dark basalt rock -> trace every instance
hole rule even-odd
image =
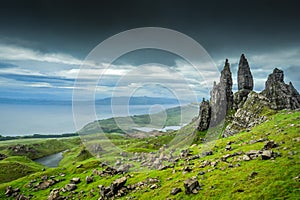
[[[271,108],[276,110],[287,109],[295,109],[300,108],[300,96],[298,92],[293,86],[291,82],[289,84],[285,84],[284,81],[284,75],[283,71],[276,68],[272,71],[274,72],[268,76],[268,80],[266,81],[265,88],[261,93],[269,99],[270,99],[271,103]]]
[[[253,78],[247,59],[246,59],[244,54],[242,54],[240,58],[238,72],[237,78],[238,86],[238,91],[235,93],[233,98],[234,102],[233,108],[236,110],[239,108],[241,108],[247,98],[249,93],[253,90]]]
[[[209,102],[210,101],[205,101],[205,99],[204,98],[200,105],[199,120],[198,126],[197,128],[199,131],[203,131],[208,129],[209,127],[211,115],[211,108]]]
[[[251,91],[253,90],[253,76],[252,76],[248,62],[243,53],[240,58],[238,72],[238,90],[243,90],[243,89]]]

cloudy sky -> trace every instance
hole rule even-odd
[[[225,58],[229,59],[233,76],[235,80],[240,55],[244,53],[248,59],[255,81],[255,90],[259,91],[263,89],[268,74],[276,67],[284,70],[286,82],[292,81],[295,87],[300,90],[299,74],[300,70],[300,28],[299,23],[300,17],[298,1],[261,0],[257,1],[178,1],[174,0],[154,1],[83,1],[65,0],[61,1],[33,0],[22,1],[10,0],[3,0],[0,7],[0,98],[17,99],[42,99],[71,100],[75,81],[81,65],[87,56],[99,43],[116,34],[130,29],[142,27],[161,27],[176,30],[194,39],[203,46],[219,69],[223,67]],[[169,96],[171,91],[163,85],[141,85],[149,79],[160,79],[156,82],[173,84],[183,96],[188,95],[186,88],[193,90],[199,98],[203,96],[207,98],[209,89],[204,84],[206,80],[200,77],[181,57],[168,52],[148,49],[126,54],[114,62],[105,73],[97,90],[96,97],[101,98],[111,96],[112,91],[119,91],[118,95],[132,95],[125,92],[131,88],[140,88],[135,95]],[[92,60],[88,63],[89,70],[84,73],[84,81],[97,76],[107,67],[107,63],[97,63]],[[218,79],[217,74],[212,74],[211,80]],[[204,60],[198,59],[199,66]]]

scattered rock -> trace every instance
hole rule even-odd
[[[180,157],[184,158],[192,155],[190,150],[188,149],[183,149],[182,151],[181,149],[180,156]]]
[[[210,163],[212,167],[215,167],[217,164],[217,162],[215,161]]]
[[[76,184],[70,183],[71,184],[67,184],[66,183],[65,188],[67,191],[72,191],[76,189],[77,189],[77,188]]]
[[[194,179],[188,178],[190,179],[188,179],[185,181],[184,182],[185,193],[188,194],[194,194],[198,193],[198,192],[201,188],[198,181]]]
[[[262,151],[261,157],[262,155],[262,160],[272,159],[270,158],[272,158],[274,154],[272,150],[266,150]]]
[[[16,198],[16,200],[29,200],[30,198],[25,196],[24,194],[18,194]]]
[[[80,168],[84,165],[80,164],[76,166],[76,168]]]
[[[123,178],[116,179],[110,186],[111,191],[114,193],[115,193],[124,186],[127,180],[127,178],[125,177],[121,177]]]
[[[249,161],[250,159],[250,157],[246,155],[243,155],[242,159],[245,161]]]
[[[57,188],[55,188],[52,190],[51,191],[47,199],[48,200],[58,200],[63,199],[65,198],[61,197],[59,192],[61,191]]]
[[[183,171],[187,172],[191,172],[192,170],[189,166],[185,166],[183,169]]]
[[[2,160],[8,157],[7,156],[7,155],[0,153],[0,160]]]
[[[92,182],[93,182],[93,177],[87,176],[86,179],[86,183],[88,184]]]
[[[150,189],[154,189],[158,188],[158,185],[156,184],[154,184],[150,186]]]
[[[272,140],[271,140],[267,142],[266,143],[263,148],[263,150],[267,150],[278,147],[278,144],[276,143]]]
[[[7,196],[11,196],[13,192],[13,190],[12,186],[8,186],[6,189],[5,195]]]
[[[175,195],[183,191],[182,190],[181,188],[173,188],[170,193],[171,195]]]
[[[76,184],[80,183],[80,178],[79,178],[75,177],[77,178],[72,178],[70,181],[70,183]]]
[[[202,155],[203,157],[208,156],[213,154],[213,152],[211,151],[204,151],[206,152],[202,152]]]
[[[56,183],[56,181],[51,179],[49,180],[48,180],[41,182],[36,185],[36,188],[41,189],[43,190],[48,188]]]
[[[206,173],[204,171],[200,171],[199,173],[198,171],[198,175],[204,175]]]
[[[253,171],[249,176],[250,179],[254,178],[258,173],[255,171]]]
[[[232,150],[232,147],[230,145],[226,145],[225,150],[228,151]]]

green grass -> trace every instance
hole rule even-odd
[[[42,170],[45,166],[39,164],[23,156],[12,156],[0,161],[0,183],[3,183],[11,181],[19,178],[29,174],[37,172]]]
[[[194,160],[188,162],[181,160],[175,165],[174,169],[167,169],[162,171],[156,170],[146,170],[139,172],[130,172],[126,185],[135,183],[146,180],[148,177],[160,179],[159,188],[152,190],[147,186],[138,190],[131,192],[120,199],[126,199],[130,197],[134,199],[164,199],[168,198],[175,199],[287,199],[299,199],[300,193],[299,177],[300,167],[299,150],[300,144],[300,112],[283,110],[273,115],[270,114],[267,121],[251,129],[251,131],[243,132],[228,138],[224,138],[213,141],[207,144],[200,144],[198,140],[194,140],[195,145],[189,147],[194,155],[199,154],[206,150],[210,149],[213,151],[213,155]],[[45,199],[49,194],[51,189],[64,187],[73,177],[79,177],[83,180],[75,191],[79,193],[72,195],[76,199],[99,199],[98,185],[109,186],[112,181],[125,175],[118,175],[106,177],[94,176],[94,182],[90,184],[86,184],[84,180],[87,175],[91,177],[93,169],[101,170],[99,159],[87,156],[80,157],[80,152],[85,148],[81,145],[73,148],[64,154],[64,159],[60,162],[60,167],[47,169],[45,172],[38,172],[8,183],[0,184],[0,199],[8,199],[4,195],[5,188],[10,184],[14,188],[19,187],[25,195],[33,194],[33,199]],[[135,152],[140,151],[157,151],[161,144],[169,143],[174,138],[176,134],[192,131],[195,124],[190,124],[179,131],[168,133],[162,136],[143,139],[133,139],[118,135],[114,135],[112,140],[126,150]],[[272,150],[281,154],[274,160],[262,160],[259,158],[255,160],[245,161],[239,161],[238,156],[228,159],[228,163],[220,161],[220,158],[227,153],[233,154],[235,152],[246,152],[250,150],[259,150],[263,148],[264,142],[249,144],[249,140],[256,140],[260,138],[265,138],[269,140],[273,140],[280,145]],[[30,180],[35,179],[39,181],[41,176],[45,174],[54,175],[63,179],[62,181],[45,190],[40,190],[33,192],[31,188],[26,187]],[[202,188],[198,194],[192,194],[188,195],[184,193],[183,183],[186,179],[197,175],[201,171],[206,171],[205,175],[198,175],[198,180]],[[200,167],[204,160],[214,161],[218,161],[218,165],[215,168],[211,166]],[[170,190],[175,187],[181,187],[183,191],[174,196],[170,195]],[[184,174],[182,171],[184,163],[188,164],[194,171]],[[225,147],[229,141],[233,142],[231,151],[225,151]],[[258,174],[253,178],[249,178],[250,174],[255,170]],[[229,167],[229,163],[235,166],[240,163],[240,167]],[[65,173],[66,177],[60,177],[59,173]],[[82,168],[76,168],[78,164],[82,164]],[[60,193],[65,197],[70,193]],[[95,196],[89,196],[91,192]],[[94,188],[94,192],[90,191]],[[116,156],[112,154],[111,157]]]
[[[5,141],[1,141],[0,144],[0,153],[3,153],[10,156],[25,156],[31,159],[35,159],[39,158],[56,153],[57,153],[72,147],[75,145],[80,144],[80,140],[79,137],[72,137],[74,138],[54,139],[20,139]],[[33,151],[23,152],[25,151],[19,152],[15,152],[8,148],[18,145],[22,145],[21,144],[33,149]]]

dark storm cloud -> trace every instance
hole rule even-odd
[[[69,0],[59,1],[33,0],[21,1],[11,0],[2,2],[0,8],[1,37],[16,38],[35,42],[34,46],[41,51],[63,51],[82,58],[95,46],[100,42],[112,35],[128,29],[147,26],[159,26],[178,30],[192,37],[202,44],[213,56],[220,57],[245,52],[258,52],[278,47],[287,48],[300,45],[299,38],[300,33],[298,5],[297,1],[278,1],[274,0],[262,1],[249,1],[245,2],[237,1],[155,1],[73,1]]]

